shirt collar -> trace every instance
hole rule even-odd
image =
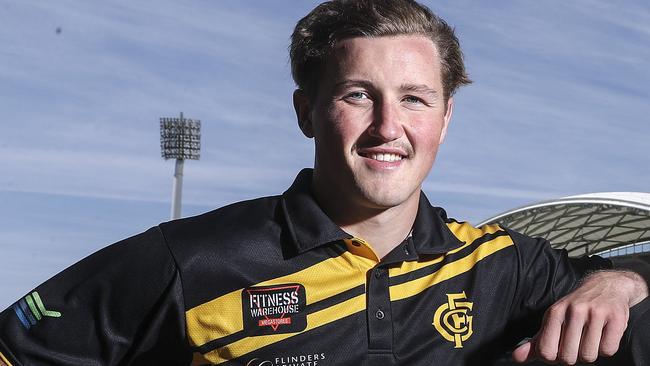
[[[444,209],[432,206],[423,192],[421,192],[419,202],[417,215],[413,226],[411,239],[415,249],[418,254],[428,254],[426,255],[446,253],[465,244],[455,236],[446,224],[449,220]]]
[[[289,231],[299,254],[319,246],[329,243],[345,239],[349,239],[353,238],[332,221],[322,210],[311,193],[312,169],[303,169],[298,175],[292,185],[282,194],[282,206]]]
[[[282,195],[282,207],[288,228],[298,253],[302,253],[317,247],[330,243],[346,239],[352,239],[352,236],[345,232],[326,215],[316,201],[311,191],[313,169],[303,169],[298,175],[292,185]],[[412,243],[412,247],[417,254],[441,254],[460,246],[464,243],[455,237],[445,223],[448,220],[445,211],[441,208],[431,206],[425,195],[421,192],[417,215],[413,226],[412,235],[409,239]]]

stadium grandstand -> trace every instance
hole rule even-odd
[[[571,257],[596,254],[607,257],[634,255],[650,255],[650,193],[624,192],[610,192],[579,195],[534,204],[511,210],[493,217],[479,224],[499,224],[530,236],[546,238],[554,248],[566,249]]]

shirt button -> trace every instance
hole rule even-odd
[[[377,309],[376,315],[375,313],[376,317],[376,318],[380,320],[384,318],[385,316],[384,312],[380,309],[378,311]]]
[[[404,246],[404,252],[407,256],[410,255],[410,252],[407,246]]]
[[[376,269],[374,272],[374,274],[376,278],[380,278],[382,275],[383,271],[380,269]]]

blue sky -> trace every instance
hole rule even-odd
[[[42,281],[95,250],[168,219],[173,162],[160,159],[158,119],[183,114],[203,121],[202,160],[187,162],[185,170],[183,215],[197,214],[234,201],[283,192],[300,168],[312,165],[313,146],[297,129],[291,102],[292,85],[286,49],[292,26],[318,2],[283,0],[120,1],[104,2],[0,0],[0,109],[2,115],[0,149],[0,309],[7,306]],[[474,84],[458,92],[454,118],[446,141],[424,188],[431,201],[446,208],[451,216],[474,223],[508,209],[539,201],[575,194],[608,191],[648,191],[650,164],[648,142],[650,135],[650,5],[642,0],[604,1],[591,0],[530,2],[499,1],[479,2],[451,1],[424,2],[456,28]]]

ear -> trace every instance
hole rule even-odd
[[[304,91],[300,89],[296,89],[293,94],[293,102],[298,124],[301,130],[306,137],[311,138],[315,135],[313,133],[313,128],[311,118],[311,108],[310,101],[308,97]]]
[[[445,114],[443,118],[443,122],[444,124],[442,128],[440,137],[439,142],[441,145],[444,141],[453,112],[453,109],[454,101],[453,97],[450,97],[447,102],[446,110]]]

